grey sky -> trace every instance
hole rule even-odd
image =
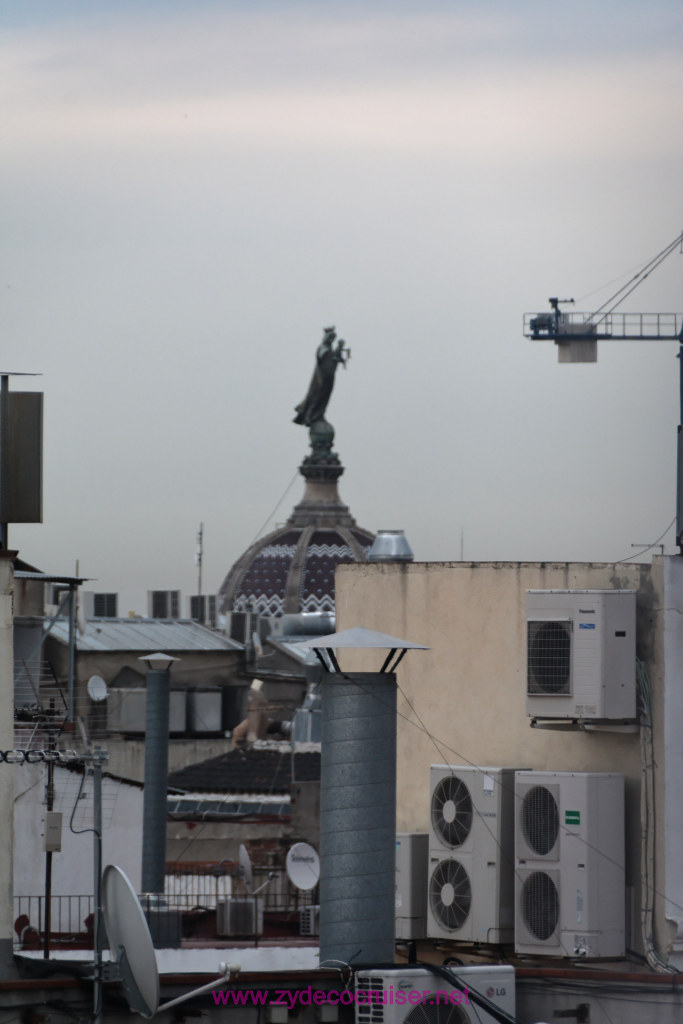
[[[631,542],[654,541],[674,518],[678,368],[674,343],[603,344],[595,366],[558,366],[552,345],[531,344],[521,334],[522,312],[546,308],[548,295],[575,296],[578,309],[596,306],[683,227],[680,172],[683,143],[682,10],[679,3],[254,3],[4,3],[2,14],[3,229],[1,238],[3,369],[39,371],[46,404],[44,525],[14,526],[9,538],[27,560],[54,572],[80,571],[122,595],[122,608],[142,611],[147,587],[195,589],[195,532],[205,522],[205,587],[213,591],[284,493],[307,446],[306,431],[290,421],[306,388],[322,326],[333,322],[354,353],[347,372],[340,371],[328,413],[345,466],[340,493],[365,528],[404,527],[418,559],[458,559],[462,528],[466,559],[620,559],[632,554]],[[680,311],[682,257],[676,253],[629,301],[628,309]],[[268,528],[287,517],[304,484],[296,481]]]

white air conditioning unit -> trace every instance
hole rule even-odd
[[[263,934],[263,901],[259,898],[231,898],[230,900],[218,902],[216,927],[218,936],[225,937],[232,937],[239,936],[250,937]]]
[[[432,765],[430,772],[430,813],[427,935],[432,938],[497,943],[512,941],[514,924],[514,859],[513,846],[514,824],[514,774],[512,769]]]
[[[636,591],[618,590],[548,591],[532,590],[526,593],[527,662],[527,713],[530,717],[584,719],[636,719],[635,641],[636,623]]]
[[[319,935],[319,925],[320,905],[308,905],[299,909],[299,931],[301,936],[314,936]]]
[[[616,773],[564,773],[520,771],[515,774],[516,819],[515,928],[515,951],[526,954],[579,957],[619,957],[625,954],[625,884],[624,775]]]
[[[488,1003],[515,1018],[515,976],[513,966],[496,965],[482,967],[478,966],[432,971],[421,968],[402,967],[357,971],[355,978],[355,1024],[497,1024],[496,1018],[485,1008]],[[475,998],[480,995],[484,1003],[473,1000],[473,992]]]
[[[395,935],[397,940],[413,940],[426,938],[427,912],[427,888],[429,845],[429,833],[398,833],[396,839]]]

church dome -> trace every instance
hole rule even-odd
[[[337,480],[344,467],[328,455],[325,461],[315,461],[312,455],[305,459],[300,469],[306,480],[304,498],[294,509],[286,524],[252,544],[231,568],[219,591],[220,613],[249,611],[269,616],[306,612],[334,612],[334,574],[337,564],[366,561],[375,535],[360,527],[339,498]]]

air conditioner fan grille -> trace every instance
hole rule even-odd
[[[472,827],[473,809],[472,801],[468,787],[462,779],[455,775],[448,775],[441,779],[433,789],[431,801],[431,818],[434,831],[444,844],[451,847],[460,847],[469,835]]]
[[[404,1019],[403,1024],[468,1024],[469,1019],[460,1006],[454,1004],[446,1003],[443,995],[439,995],[438,1000],[436,996],[428,997],[424,1003],[414,1006]]]
[[[529,847],[539,856],[545,856],[553,849],[558,837],[560,820],[557,802],[551,791],[544,786],[534,786],[523,797],[521,811],[523,835]]]
[[[571,695],[571,623],[567,621],[527,621],[527,695]]]
[[[556,930],[559,919],[559,895],[554,881],[544,872],[537,871],[529,875],[523,883],[521,891],[521,910],[524,922],[529,931],[536,939],[544,941],[550,938]]]
[[[430,907],[435,918],[446,930],[455,931],[462,927],[469,914],[472,900],[472,889],[467,871],[459,861],[452,859],[447,859],[438,863],[430,878],[429,889]]]

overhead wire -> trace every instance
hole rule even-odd
[[[446,767],[454,771],[459,766],[451,764],[448,758],[444,757],[442,747],[459,758],[463,764],[475,769],[483,775],[487,774],[486,768],[471,761],[445,741],[436,737],[423,722],[406,694],[397,683],[397,688],[403,697],[418,721],[416,722],[401,712],[397,710],[397,715],[419,731],[423,732],[432,743],[443,760]],[[586,848],[591,850],[604,859],[618,867],[623,868],[623,864],[618,862],[586,840],[581,838],[582,842]],[[512,860],[495,836],[486,820],[481,815],[481,819],[501,853],[508,861]],[[653,893],[666,899],[671,906],[683,911],[683,907],[654,887]],[[495,783],[512,794],[513,798],[517,796],[513,788],[507,787],[504,782],[494,779]],[[390,706],[374,692],[374,699],[383,706],[388,708]],[[567,826],[560,823],[559,827],[566,834],[576,835]],[[366,693],[371,693],[371,690],[365,690],[357,679],[353,681]],[[673,973],[681,973],[674,969]]]
[[[599,314],[603,314],[597,322],[601,321],[619,305],[673,252],[683,239],[683,233],[679,233],[676,238],[640,269],[636,274],[601,305],[591,316],[591,320]]]
[[[617,561],[613,564],[621,564],[630,560],[630,559],[639,557],[658,545],[675,524],[678,516],[675,516],[662,534],[653,542],[634,554]]]

